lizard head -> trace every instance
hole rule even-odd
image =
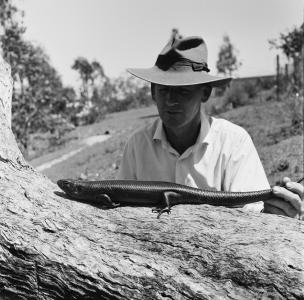
[[[78,190],[76,184],[75,185],[75,180],[71,179],[61,179],[57,181],[57,185],[66,193],[70,195],[77,194]]]

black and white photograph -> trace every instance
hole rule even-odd
[[[285,300],[304,300],[304,0],[0,0],[0,300]]]

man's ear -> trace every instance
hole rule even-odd
[[[210,96],[212,91],[212,87],[209,85],[202,85],[201,88],[202,93],[202,97],[201,101],[204,103],[208,101],[206,100],[208,100]]]
[[[151,95],[154,102],[155,100],[155,84],[153,83],[151,83]]]

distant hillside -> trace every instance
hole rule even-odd
[[[276,80],[276,75],[261,75],[263,76],[258,76],[244,77],[234,78],[234,81],[237,82],[253,81],[258,80],[268,80],[272,81]]]

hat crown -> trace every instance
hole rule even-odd
[[[177,38],[173,36],[166,45],[163,49],[159,55],[155,64],[158,67],[163,70],[167,70],[171,68],[175,69],[182,66],[184,69],[191,66],[194,71],[209,71],[207,64],[207,58],[208,54],[206,45],[203,39],[200,37],[195,36],[183,38]]]
[[[190,36],[192,37],[180,38],[172,37],[167,44],[163,49],[160,54],[160,55],[164,55],[170,51],[170,50],[174,50],[182,56],[196,62],[207,62],[208,53],[207,52],[207,47],[204,41],[201,37],[194,36]]]

